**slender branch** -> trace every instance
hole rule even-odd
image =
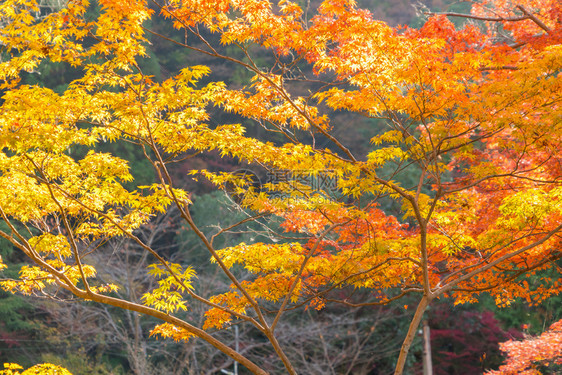
[[[267,215],[266,213],[261,213],[256,215],[250,216],[231,225],[225,228],[220,229],[216,234],[212,235],[209,241],[211,245],[212,245],[216,237],[230,230],[247,222],[254,221]]]
[[[452,12],[424,12],[424,14],[429,15],[440,15],[470,19],[485,21],[496,22],[517,22],[529,19],[535,23],[541,28],[549,34],[552,30],[543,22],[530,12],[522,5],[517,5],[516,8],[520,10],[525,16],[513,17],[493,17],[479,16],[467,14]]]
[[[498,67],[482,67],[478,69],[481,71],[493,71],[510,70],[517,70],[521,69],[515,66],[500,66]]]
[[[534,22],[545,31],[549,34],[551,32],[550,28],[540,20],[533,14],[528,11],[525,7],[521,5],[517,5],[517,8],[523,12],[526,16]]]
[[[446,293],[450,291],[457,285],[463,281],[467,280],[478,274],[482,273],[499,264],[505,261],[540,245],[562,230],[562,224],[553,229],[540,239],[528,245],[523,247],[518,250],[504,255],[493,261],[491,261],[487,264],[454,280],[453,280],[448,284],[436,290],[434,294],[439,294]]]
[[[507,18],[503,17],[493,17],[479,16],[461,13],[451,12],[424,12],[425,15],[441,15],[454,17],[458,17],[477,20],[495,22],[501,22],[505,21],[510,22],[517,22],[531,18],[529,16],[511,17]]]
[[[315,243],[311,248],[303,261],[299,270],[291,285],[287,294],[284,299],[280,308],[278,312],[270,326],[271,331],[273,332],[291,297],[295,289],[302,277],[305,268],[308,261],[314,253],[323,239],[334,229],[339,226],[345,225],[349,221],[342,223],[337,223],[331,226],[318,236]]]
[[[406,290],[393,297],[377,302],[373,302],[355,303],[342,300],[327,298],[323,298],[327,302],[332,302],[340,304],[351,307],[382,306],[386,306],[390,303],[394,301],[398,300],[405,296],[415,291],[413,290]],[[422,292],[421,287],[414,292]]]
[[[123,300],[95,293],[91,295],[78,290],[72,292],[79,297],[113,306],[151,316],[178,327],[186,330],[191,334],[204,340],[222,352],[226,354],[247,368],[254,374],[267,375],[268,373],[246,357],[240,354],[205,331],[198,328],[180,319],[146,306]]]
[[[48,178],[45,174],[44,169],[37,164],[28,154],[25,154],[26,159],[31,163],[41,176],[42,181],[47,188],[49,192],[51,198],[56,205],[59,209],[62,218],[63,224],[67,232],[67,236],[70,240],[69,243],[72,249],[73,255],[77,264],[81,278],[87,293],[91,293],[91,290],[89,284],[85,275],[84,269],[80,258],[78,248],[74,234],[67,217],[66,211],[63,206],[59,200],[55,195],[51,184]]]

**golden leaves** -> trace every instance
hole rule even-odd
[[[29,241],[29,243],[35,251],[48,255],[53,255],[58,256],[64,259],[70,257],[71,253],[70,246],[66,237],[62,235],[54,235],[50,233],[46,233],[39,236],[32,237]]]
[[[544,225],[549,219],[555,221],[562,217],[562,206],[560,203],[562,199],[562,188],[556,187],[552,189],[531,188],[508,196],[503,200],[502,204],[499,208],[500,213],[504,216],[498,220],[498,225],[507,229],[523,230],[525,228],[540,226]]]
[[[23,367],[17,364],[13,363],[3,363],[4,370],[0,370],[0,375],[72,375],[70,372],[62,367],[52,364],[48,363],[40,364],[35,365],[24,371],[20,372],[20,370],[23,370]]]
[[[177,342],[181,341],[188,342],[189,338],[195,336],[186,330],[169,323],[164,323],[156,326],[150,332],[150,336],[159,335],[164,338],[171,338]]]
[[[181,310],[187,310],[186,302],[182,293],[193,289],[192,283],[191,279],[195,277],[195,272],[190,266],[183,269],[181,265],[172,263],[164,264],[153,264],[148,267],[150,276],[151,275],[158,279],[159,287],[143,295],[142,298],[145,304],[153,307],[158,310],[168,313],[172,313]],[[165,337],[166,330],[163,331],[160,329],[159,333]]]

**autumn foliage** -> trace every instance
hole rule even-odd
[[[509,341],[501,344],[500,347],[509,356],[506,364],[500,367],[498,371],[491,371],[486,374],[500,374],[504,375],[513,374],[523,374],[534,375],[544,373],[555,373],[560,370],[562,363],[562,321],[558,321],[551,325],[549,329],[537,337],[529,337],[521,341]]]
[[[64,9],[38,18],[34,0],[7,0],[0,4],[1,86],[4,90],[0,116],[0,214],[8,229],[0,233],[30,258],[17,280],[2,280],[2,287],[15,292],[56,294],[61,288],[76,297],[125,308],[162,319],[152,334],[183,341],[198,336],[256,373],[268,371],[214,338],[208,331],[227,328],[233,322],[252,324],[264,335],[289,374],[297,373],[276,339],[275,330],[287,310],[339,303],[355,306],[384,304],[408,295],[419,295],[417,309],[403,344],[395,373],[402,373],[408,351],[426,307],[439,296],[450,296],[459,304],[476,301],[481,293],[490,293],[501,306],[519,297],[539,302],[561,291],[560,279],[546,279],[531,291],[525,276],[553,266],[560,257],[562,222],[562,81],[562,7],[558,1],[480,1],[464,19],[479,21],[457,29],[445,14],[431,16],[421,29],[391,28],[348,0],[326,0],[316,9],[305,9],[291,1],[164,1],[150,5],[140,0],[100,0],[101,13],[87,16],[87,0],[71,0]],[[234,186],[249,219],[266,218],[282,223],[273,241],[234,244],[222,249],[214,248],[214,237],[205,236],[190,214],[191,195],[173,180],[170,168],[177,162],[209,151],[264,170],[298,172],[303,180],[272,180],[258,191],[237,174],[193,169],[192,178],[207,179],[219,187]],[[230,289],[202,296],[194,285],[196,274],[191,265],[173,263],[136,236],[134,232],[173,205],[209,252],[210,259],[231,281]],[[113,237],[126,237],[150,253],[154,262],[149,271],[158,286],[143,295],[142,304],[118,298],[113,292],[120,286],[101,279],[87,255],[108,250],[103,246]],[[253,77],[244,87],[232,87],[220,82],[208,82],[209,68],[187,65],[160,82],[144,73],[138,62],[154,37],[246,69]],[[127,161],[98,149],[104,142],[129,142],[142,150],[157,174],[156,183],[128,189],[133,180]],[[62,92],[21,82],[21,75],[47,62],[68,64],[82,73]],[[341,131],[354,132],[353,125],[330,121],[336,112],[347,112],[373,121],[369,153],[358,154],[340,139]],[[256,122],[266,136],[252,136],[241,123],[215,124],[210,117],[219,111]],[[203,325],[182,320],[177,313],[188,308],[192,300],[209,306]],[[172,38],[150,29],[148,19],[158,16],[166,18],[185,38]],[[334,295],[334,290],[369,289],[371,300]],[[331,188],[306,184],[317,177],[332,181]],[[266,67],[255,59],[255,51],[268,52]],[[401,213],[393,216],[385,208],[390,201]],[[235,47],[242,53],[227,55],[224,46]]]
[[[24,371],[21,366],[11,363],[7,363],[3,365],[4,369],[0,370],[0,375],[71,375],[71,373],[65,369],[55,365],[49,364],[42,364],[36,365]]]

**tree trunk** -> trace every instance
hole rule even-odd
[[[420,301],[418,305],[415,313],[413,318],[411,322],[406,336],[404,340],[401,348],[399,357],[396,365],[394,375],[402,375],[403,373],[406,360],[408,354],[412,343],[415,337],[424,313],[428,306],[431,299],[428,296],[424,295]]]

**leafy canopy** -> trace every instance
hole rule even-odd
[[[474,302],[483,291],[492,295],[501,306],[520,296],[537,302],[560,292],[560,280],[549,279],[530,291],[524,279],[527,273],[554,266],[559,257],[562,226],[561,145],[562,6],[556,1],[480,1],[466,18],[483,21],[481,27],[470,23],[457,30],[444,14],[431,16],[421,29],[391,28],[348,0],[325,0],[313,13],[290,1],[167,1],[150,5],[140,0],[100,0],[101,12],[96,17],[86,16],[88,0],[71,0],[65,8],[37,19],[38,5],[34,0],[5,0],[0,6],[2,61],[0,65],[0,86],[4,91],[0,115],[0,215],[9,228],[0,234],[30,258],[17,280],[2,280],[4,289],[26,293],[53,293],[62,288],[77,297],[133,310],[165,321],[152,332],[181,341],[197,335],[258,374],[266,370],[210,335],[206,330],[227,328],[234,321],[252,324],[263,333],[289,373],[297,373],[274,336],[277,325],[286,310],[337,302],[355,306],[382,304],[415,293],[421,298],[397,362],[396,373],[401,373],[421,316],[431,301],[443,295],[452,296],[457,303]],[[273,241],[235,244],[219,250],[213,240],[232,226],[207,237],[189,214],[190,194],[176,183],[169,168],[178,161],[211,151],[272,172],[288,172],[293,178],[272,180],[258,190],[237,174],[193,169],[192,176],[208,179],[220,187],[233,186],[249,216],[243,222],[271,218],[282,223]],[[174,205],[208,251],[212,260],[231,282],[230,289],[202,296],[194,286],[195,271],[188,265],[175,264],[135,236],[135,230]],[[108,239],[122,236],[139,244],[154,258],[150,271],[158,286],[145,292],[142,302],[122,300],[113,293],[119,286],[100,278],[87,255],[107,250]],[[138,63],[153,40],[162,40],[248,69],[254,77],[244,86],[232,87],[220,82],[201,83],[211,72],[204,66],[183,67],[161,82],[143,73]],[[95,147],[105,142],[129,142],[140,148],[156,172],[157,182],[132,189],[129,162]],[[60,94],[40,85],[22,85],[21,75],[47,63],[67,64],[83,72]],[[358,155],[341,137],[342,132],[354,132],[353,125],[330,121],[333,114],[342,112],[384,121],[385,129],[373,129],[370,152]],[[266,136],[251,135],[240,123],[215,124],[210,117],[220,111],[256,122]],[[195,302],[209,306],[202,328],[176,314]],[[164,16],[186,38],[168,37],[148,28],[148,19]],[[336,295],[335,290],[369,289],[371,298],[357,301],[352,292]],[[420,175],[412,186],[401,182],[413,167]],[[390,201],[400,208],[400,215],[392,216],[381,204]],[[241,49],[244,58],[226,55],[224,45]],[[268,55],[266,68],[256,62],[254,51]],[[81,157],[72,153],[76,146],[90,150]],[[319,178],[326,183],[312,186]]]

